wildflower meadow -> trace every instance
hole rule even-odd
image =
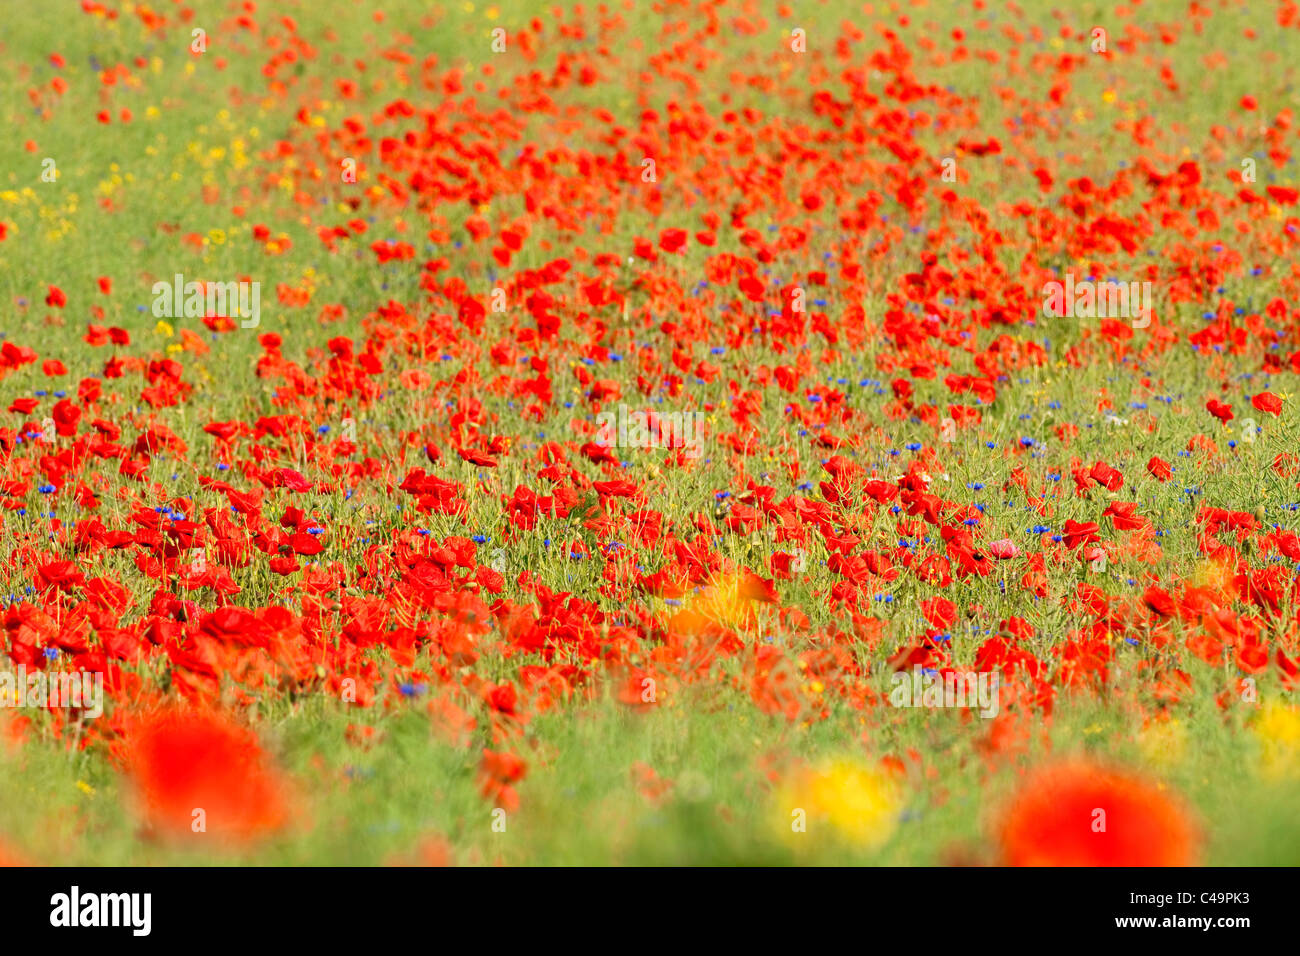
[[[1300,6],[1292,0],[911,0],[148,0],[2,0],[0,31],[0,862],[23,866],[1292,866],[1300,863],[1300,246]],[[51,924],[88,926],[86,898],[64,887]]]

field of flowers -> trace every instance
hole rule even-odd
[[[1148,865],[1300,864],[1300,400],[1300,186],[1296,167],[1300,7],[1292,0],[1137,0],[1103,3],[781,0],[373,0],[7,0],[0,42],[0,694],[0,861],[17,864],[659,865],[663,864]]]

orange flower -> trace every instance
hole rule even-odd
[[[288,815],[283,784],[268,763],[253,733],[214,714],[167,712],[146,717],[128,729],[125,756],[128,771],[137,786],[148,828],[170,836],[212,835],[244,841],[274,831],[284,824]]]
[[[1005,863],[1020,866],[1189,866],[1195,861],[1198,841],[1195,826],[1174,798],[1142,779],[1082,761],[1071,761],[1038,768],[1024,781],[1000,822],[999,842]]]

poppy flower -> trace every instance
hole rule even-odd
[[[1118,531],[1126,531],[1135,530],[1147,527],[1150,522],[1136,514],[1137,503],[1131,502],[1112,502],[1103,513],[1103,517],[1109,517],[1114,528]]]
[[[1281,398],[1269,392],[1261,392],[1252,397],[1252,405],[1257,409],[1276,416],[1280,414],[1283,404]]]
[[[519,798],[514,786],[518,782],[526,775],[527,767],[524,761],[515,754],[508,752],[501,752],[485,749],[479,766],[478,777],[480,794],[498,807],[505,810],[508,814],[516,812],[519,806]]]
[[[429,386],[432,379],[428,372],[422,369],[406,369],[399,376],[399,380],[405,388],[415,391],[421,390]]]
[[[1015,558],[1020,554],[1020,549],[1018,545],[1010,539],[1002,539],[989,543],[988,552],[994,557],[1003,560]]]
[[[1104,462],[1098,461],[1088,473],[1091,478],[1110,491],[1118,491],[1123,488],[1124,479],[1122,473]]]
[[[1094,522],[1078,522],[1071,519],[1065,522],[1063,538],[1067,547],[1073,550],[1084,544],[1098,540],[1099,525]]]
[[[677,228],[671,228],[665,230],[661,233],[659,242],[660,248],[669,253],[679,252],[685,244],[688,238],[688,234],[685,230]]]
[[[1015,866],[1185,866],[1195,864],[1199,853],[1199,834],[1187,811],[1169,792],[1138,776],[1078,760],[1038,767],[1019,786],[997,825],[997,839],[1004,863]]]
[[[126,770],[137,791],[144,822],[151,831],[165,836],[191,838],[199,832],[240,842],[274,833],[288,823],[289,807],[284,784],[251,732],[214,713],[167,711],[130,721],[122,751]]]
[[[23,415],[28,415],[39,406],[40,402],[37,398],[15,398],[8,408],[8,411]]]
[[[498,462],[496,458],[473,449],[458,448],[457,451],[462,460],[472,464],[478,467],[493,468],[498,467]]]
[[[1216,399],[1210,399],[1205,406],[1210,413],[1216,418],[1225,423],[1233,419],[1234,415],[1232,411],[1232,406],[1221,402]]]
[[[1159,481],[1163,482],[1169,480],[1172,476],[1172,470],[1169,463],[1156,456],[1152,456],[1149,460],[1146,467],[1149,473]]]

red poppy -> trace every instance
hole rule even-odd
[[[1220,402],[1216,399],[1210,399],[1206,404],[1207,410],[1215,417],[1225,423],[1234,418],[1231,405]]]
[[[289,809],[285,787],[251,732],[212,713],[170,711],[130,720],[122,750],[126,768],[137,789],[146,824],[159,834],[193,839],[195,834],[206,833],[219,838],[247,840],[274,832],[287,824]]]
[[[1147,469],[1149,473],[1159,481],[1163,482],[1169,480],[1172,475],[1172,470],[1169,463],[1154,455],[1147,463]]]
[[[1136,776],[1079,760],[1039,767],[1026,778],[1003,813],[997,834],[1003,862],[1015,866],[1187,866],[1198,859],[1198,833],[1187,812],[1171,794]]]
[[[1077,522],[1071,519],[1065,522],[1063,538],[1067,547],[1073,550],[1084,544],[1090,543],[1099,539],[1099,525],[1094,522]]]
[[[517,811],[519,804],[518,795],[513,785],[525,776],[527,768],[523,760],[513,753],[495,751],[485,748],[478,772],[480,793],[497,807],[504,810],[509,814]]]
[[[1279,415],[1282,409],[1283,405],[1281,398],[1269,392],[1261,392],[1252,397],[1252,405],[1257,409],[1275,415]]]
[[[9,405],[8,411],[24,415],[30,414],[40,403],[39,399],[33,398],[17,398]]]

